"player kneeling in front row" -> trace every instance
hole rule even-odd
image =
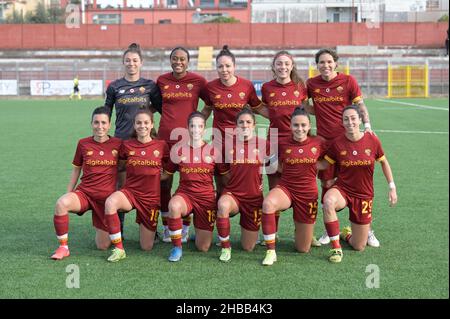
[[[108,136],[108,132],[111,126],[109,109],[102,107],[98,107],[93,111],[91,122],[93,136],[81,139],[78,143],[75,155],[72,163],[73,167],[70,181],[67,187],[67,193],[58,199],[55,209],[54,222],[57,237],[60,245],[51,258],[56,260],[60,260],[70,255],[68,246],[69,212],[81,215],[88,210],[92,210],[92,219],[96,232],[95,242],[98,249],[105,250],[111,245],[108,236],[108,229],[105,221],[104,214],[105,200],[110,194],[114,192],[117,178],[117,172],[118,152],[121,144],[121,140],[117,138]],[[81,179],[81,183],[76,187],[81,171],[83,171],[83,175]]]
[[[230,216],[233,216],[240,212],[241,238],[241,244],[243,249],[247,251],[252,251],[256,244],[260,227],[263,197],[262,172],[265,156],[266,141],[256,136],[254,132],[256,123],[254,113],[249,109],[245,108],[236,116],[236,133],[231,141],[234,145],[225,145],[225,151],[224,158],[229,171],[226,179],[229,179],[224,189],[218,202],[217,228],[222,249],[219,260],[223,262],[228,262],[231,258],[230,225]]]
[[[217,150],[211,145],[206,143],[203,139],[205,131],[206,119],[202,113],[196,111],[191,113],[188,119],[188,132],[189,137],[186,142],[181,141],[175,157],[170,159],[165,170],[164,174],[172,175],[178,170],[180,174],[179,186],[173,197],[169,200],[169,217],[167,218],[170,235],[173,246],[167,259],[172,262],[176,262],[180,260],[182,256],[182,217],[192,214],[194,215],[195,239],[195,244],[198,250],[205,252],[209,250],[212,241],[213,235],[214,224],[216,216],[216,200],[213,179],[214,171],[220,167],[217,162],[220,157]]]
[[[275,212],[285,210],[292,206],[295,225],[295,249],[303,254],[309,252],[313,240],[314,226],[317,214],[318,192],[316,180],[318,160],[324,155],[324,142],[322,138],[310,135],[311,124],[308,113],[300,108],[296,108],[291,116],[291,131],[292,137],[279,147],[279,170],[281,177],[276,185],[265,198],[263,204],[262,226],[267,252],[262,264],[266,266],[272,265],[277,259],[275,248],[276,224]]]
[[[153,139],[151,135],[153,124],[153,113],[145,109],[138,110],[134,119],[134,132],[131,139],[123,141],[119,154],[121,162],[119,165],[126,163],[126,181],[124,186],[107,198],[105,205],[105,216],[109,231],[111,241],[115,247],[107,261],[116,262],[125,258],[126,254],[123,246],[120,228],[120,221],[117,212],[128,212],[135,208],[136,210],[136,221],[140,226],[140,245],[143,250],[151,250],[153,247],[159,212],[160,198],[160,187],[161,169],[168,156],[168,145],[163,141]]]
[[[343,111],[343,125],[345,129],[345,134],[333,141],[326,153],[325,158],[321,163],[326,168],[327,164],[337,164],[338,168],[337,182],[326,193],[324,197],[324,217],[325,227],[331,242],[332,248],[330,252],[329,261],[336,263],[341,262],[343,256],[340,244],[340,233],[339,222],[336,212],[348,206],[350,215],[351,228],[345,228],[341,234],[343,240],[347,241],[355,250],[361,251],[365,249],[372,219],[372,206],[374,194],[373,185],[374,161],[380,161],[383,173],[389,185],[388,199],[391,206],[395,205],[397,201],[397,195],[392,173],[390,166],[386,158],[379,139],[376,135],[360,131],[361,116],[356,106],[347,106]]]

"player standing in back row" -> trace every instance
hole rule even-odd
[[[186,132],[187,125],[189,116],[192,112],[197,111],[199,99],[202,98],[201,93],[206,85],[206,79],[195,73],[188,71],[190,56],[188,50],[182,47],[176,47],[171,52],[169,57],[172,71],[161,75],[157,78],[157,83],[162,95],[163,110],[161,116],[158,133],[158,138],[164,140],[168,145],[170,150],[182,139],[179,133]],[[173,181],[173,177],[171,174],[167,179],[161,182],[161,215],[164,228],[163,239],[164,242],[171,242],[167,220],[168,216],[168,204],[171,198],[171,192]],[[188,238],[191,215],[183,216],[182,239],[183,243],[187,242]],[[186,142],[190,136],[185,136]]]
[[[162,99],[160,91],[155,82],[141,77],[141,69],[143,64],[142,53],[138,44],[132,43],[124,53],[122,58],[125,69],[125,76],[114,81],[108,86],[106,93],[105,107],[109,108],[111,115],[114,105],[116,110],[115,132],[114,136],[124,140],[128,140],[133,132],[134,118],[139,109],[144,108],[161,113],[162,105]],[[125,172],[123,171],[118,174],[118,190],[125,184]],[[125,213],[119,213],[120,222],[122,236]]]

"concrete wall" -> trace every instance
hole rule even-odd
[[[407,46],[436,48],[444,47],[444,41],[447,35],[448,22],[428,23],[381,23],[379,28],[368,28],[366,24],[334,23],[250,24],[243,23],[235,24],[172,24],[150,25],[83,25],[79,28],[67,28],[63,25],[41,24],[28,24],[18,25],[6,24],[0,25],[0,50],[10,49],[122,49],[132,42],[140,43],[143,48],[170,48],[176,45],[181,45],[189,48],[210,45],[218,48],[227,43],[231,48],[315,48],[327,46],[348,45]]]

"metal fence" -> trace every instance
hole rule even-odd
[[[0,80],[18,80],[18,95],[23,96],[30,95],[30,80],[72,80],[77,74],[80,81],[87,80],[103,80],[105,90],[108,82],[123,76],[123,65],[118,60],[100,59],[85,60],[81,59],[69,60],[30,60],[25,59],[12,62],[0,60]],[[428,64],[429,70],[429,89],[430,95],[449,95],[449,63],[447,57],[433,57],[425,58],[421,57],[397,58],[373,57],[357,57],[338,60],[341,65],[348,65],[350,72],[357,80],[365,96],[387,96],[388,64],[395,65],[419,65]],[[241,57],[237,58],[236,74],[240,76],[256,82],[264,82],[273,78],[270,67],[271,57],[250,57]],[[169,72],[170,68],[169,61],[163,53],[160,59],[156,58],[151,61],[144,60],[144,64],[141,75],[146,78],[156,79],[160,74]],[[296,57],[296,62],[301,78],[307,79],[310,65],[315,65],[311,58]],[[217,77],[216,70],[196,71],[197,59],[193,58],[190,63],[190,70],[203,75],[208,81]]]

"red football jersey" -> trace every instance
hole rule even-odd
[[[213,178],[215,169],[221,170],[217,163],[217,155],[220,159],[220,155],[214,147],[210,144],[205,143],[203,146],[195,149],[188,145],[185,146],[178,149],[177,154],[174,159],[171,157],[166,166],[165,171],[170,174],[174,174],[178,170],[180,174],[179,186],[176,192],[180,192],[190,194],[194,193],[203,194],[214,194],[214,189]]]
[[[106,199],[109,195],[115,191],[116,186],[118,157],[120,146],[122,142],[120,139],[113,137],[102,143],[96,142],[93,137],[89,137],[79,140],[72,164],[82,168],[83,173],[81,178],[81,182],[75,189],[80,190],[95,199]]]
[[[345,107],[357,102],[362,99],[362,94],[356,80],[350,75],[339,73],[330,81],[324,81],[320,75],[313,78],[308,79],[307,84],[308,97],[312,98],[316,118],[317,128],[317,134],[327,139],[333,139],[345,133],[345,130],[342,123],[342,114]]]
[[[233,149],[229,150],[225,150],[225,162],[229,165],[230,173],[230,178],[223,192],[230,192],[238,198],[252,198],[261,196],[263,191],[262,178],[262,171],[264,162],[266,155],[266,140],[258,137],[254,137],[247,141],[240,141],[234,138]]]
[[[120,160],[126,160],[126,179],[124,187],[130,191],[136,196],[148,198],[153,202],[160,203],[160,177],[163,164],[167,161],[169,152],[166,142],[161,140],[153,140],[147,143],[142,143],[134,138],[129,140],[123,141],[119,154]]]
[[[279,158],[282,168],[281,178],[279,184],[294,192],[298,193],[303,197],[312,198],[317,196],[318,192],[316,179],[317,175],[317,163],[318,159],[323,157],[325,152],[325,141],[320,137],[308,137],[305,141],[301,142],[295,141],[292,136],[288,143],[280,146]]]
[[[305,87],[302,83],[296,84],[291,81],[286,84],[280,84],[275,80],[263,84],[261,89],[263,102],[267,107],[269,112],[270,130],[274,128],[278,129],[278,138],[288,138],[291,134],[290,123],[291,115],[296,107],[301,105],[303,100],[307,99],[307,92]]]
[[[257,95],[252,82],[238,76],[236,83],[231,86],[225,86],[219,78],[207,83],[205,90],[205,103],[208,105],[213,107],[214,120],[213,121],[213,128],[218,128],[222,134],[222,139],[226,138],[224,134],[226,128],[235,128],[236,116],[243,108],[247,104],[254,108],[260,107],[261,102]]]
[[[338,172],[336,185],[342,188],[350,196],[361,198],[370,198],[374,197],[373,184],[374,162],[384,160],[384,153],[380,141],[376,135],[372,134],[364,133],[364,135],[359,141],[353,142],[347,139],[344,135],[335,139],[326,153],[325,158],[328,162],[332,164],[336,163],[338,167]]]
[[[171,72],[162,75],[157,79],[157,83],[160,89],[162,96],[162,113],[158,133],[158,138],[174,144],[176,141],[169,141],[172,129],[179,127],[183,128],[187,128],[187,120],[190,114],[198,109],[199,98],[202,98],[201,93],[206,85],[206,79],[199,75],[189,72],[181,79],[176,79]]]

